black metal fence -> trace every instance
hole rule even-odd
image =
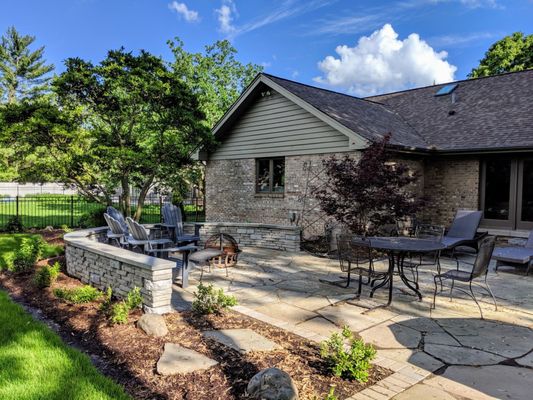
[[[16,196],[0,196],[0,229],[4,228],[10,219],[17,215],[25,228],[43,228],[49,226],[57,227],[66,226],[73,228],[79,227],[85,224],[90,213],[97,213],[105,208],[101,204],[76,195],[29,195],[24,197]],[[141,223],[155,223],[161,221],[161,207],[167,199],[166,197],[153,195],[146,198],[141,218]],[[203,221],[205,217],[203,199],[198,198],[184,200],[185,221]],[[137,204],[137,198],[132,198],[132,207],[134,212]],[[120,199],[117,197],[113,199],[113,205],[117,207]]]

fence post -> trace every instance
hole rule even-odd
[[[74,197],[75,196],[71,195],[70,202],[70,227],[73,228],[74,226]]]
[[[19,197],[17,194],[16,199],[16,216],[18,220],[19,217]]]
[[[160,216],[159,222],[163,222],[162,215],[162,206],[163,202],[161,194],[159,197],[159,218]]]

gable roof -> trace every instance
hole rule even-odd
[[[442,84],[370,97],[364,99],[296,82],[264,73],[259,74],[212,130],[215,135],[221,137],[256,97],[261,88],[270,87],[350,138],[350,149],[364,148],[370,142],[380,140],[387,132],[391,134],[390,146],[413,151],[463,152],[498,151],[526,149],[533,150],[533,70],[487,77],[453,82],[457,86],[451,95],[435,96],[436,92],[447,84]]]

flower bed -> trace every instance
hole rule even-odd
[[[136,327],[135,323],[141,315],[141,311],[135,311],[126,325],[111,325],[100,309],[102,300],[81,304],[73,304],[58,299],[53,293],[53,287],[71,288],[81,286],[82,283],[61,273],[51,288],[39,289],[33,282],[33,274],[0,273],[0,285],[7,289],[16,300],[40,309],[45,317],[57,323],[59,327],[59,332],[66,341],[79,347],[89,353],[103,372],[125,387],[126,391],[137,399],[242,399],[246,386],[251,377],[263,368],[278,367],[291,375],[300,393],[300,399],[324,399],[331,385],[336,385],[335,393],[339,399],[346,398],[390,374],[388,370],[374,366],[370,371],[370,380],[364,384],[331,376],[327,366],[320,356],[319,346],[296,335],[232,311],[227,311],[220,315],[198,316],[189,311],[163,315],[170,332],[163,338],[150,337]],[[179,344],[203,354],[219,362],[219,364],[205,371],[183,375],[161,376],[156,373],[155,366],[163,351],[164,344],[169,342]],[[241,354],[204,337],[201,332],[205,330],[244,328],[251,329],[280,345],[280,349],[267,352],[256,352]]]

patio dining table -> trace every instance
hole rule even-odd
[[[404,263],[405,257],[409,254],[420,254],[429,253],[445,249],[445,244],[434,240],[409,237],[369,237],[371,248],[384,251],[388,254],[389,265],[388,274],[389,276],[371,290],[371,298],[375,291],[389,283],[389,296],[387,306],[392,303],[393,277],[395,272],[395,269],[405,286],[415,293],[421,301],[422,296],[417,286],[416,282],[411,281],[405,276],[404,269]],[[412,283],[416,284],[413,287]]]

